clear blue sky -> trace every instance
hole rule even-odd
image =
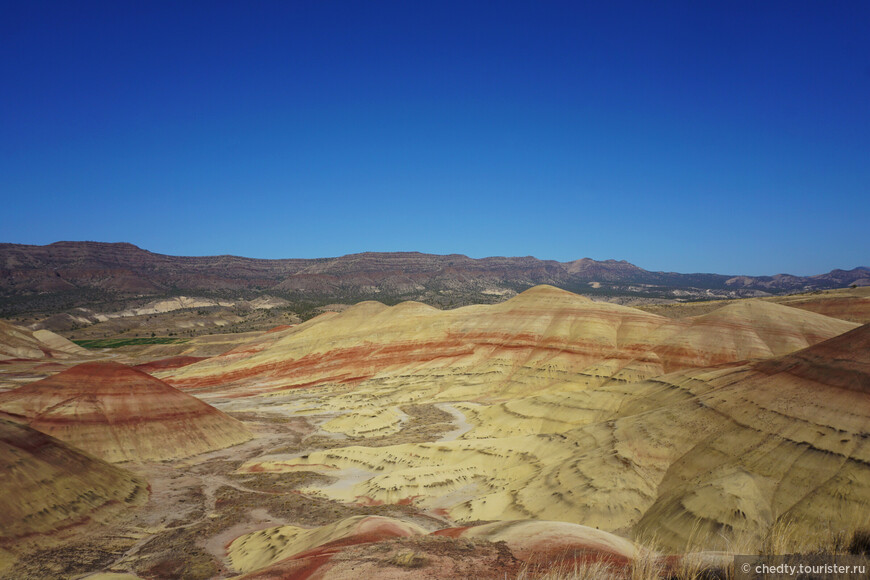
[[[583,257],[624,259],[651,270],[756,274],[810,274],[870,264],[870,1],[703,2],[453,2],[449,1],[57,2],[3,1],[0,22],[0,241],[39,244],[62,240],[129,241],[152,251],[177,255],[235,254],[256,257],[323,257],[363,251],[409,250],[470,255],[527,255],[564,261]]]

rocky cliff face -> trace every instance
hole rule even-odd
[[[447,307],[484,302],[496,302],[537,284],[550,284],[569,290],[608,296],[693,297],[735,297],[870,284],[870,269],[864,267],[809,277],[783,275],[760,277],[650,272],[624,261],[582,259],[565,263],[528,257],[494,257],[475,259],[462,255],[436,255],[413,252],[354,254],[335,258],[266,260],[231,256],[181,257],[156,254],[127,243],[61,242],[43,246],[0,243],[0,314],[39,310],[57,310],[137,296],[163,296],[205,293],[251,297],[266,293],[292,299],[316,302],[352,302],[373,298],[386,302],[412,299]]]

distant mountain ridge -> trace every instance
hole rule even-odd
[[[547,284],[590,295],[667,298],[736,297],[838,288],[853,284],[870,285],[870,268],[862,267],[806,277],[783,274],[772,276],[733,276],[707,273],[687,274],[647,271],[625,261],[581,259],[565,263],[528,257],[491,257],[475,259],[460,254],[438,255],[415,252],[364,253],[321,259],[258,259],[233,256],[183,257],[153,253],[128,243],[59,242],[43,246],[0,243],[0,313],[4,314],[48,307],[64,308],[141,296],[212,295],[254,297],[266,294],[310,303],[351,302],[371,298],[388,302],[411,299],[448,307],[477,302],[496,302],[537,284]]]

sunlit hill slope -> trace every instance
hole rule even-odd
[[[625,307],[599,303],[547,286],[534,288],[502,304],[441,311],[413,302],[391,307],[365,302],[339,314],[330,313],[212,359],[169,371],[163,377],[176,386],[243,410],[266,404],[270,411],[321,417],[321,431],[333,436],[380,437],[400,432],[406,419],[403,404],[440,402],[465,418],[469,427],[454,440],[375,447],[353,445],[298,456],[268,455],[243,464],[240,473],[316,471],[347,482],[307,491],[340,500],[385,503],[407,502],[444,512],[457,521],[539,519],[573,522],[630,535],[655,534],[678,550],[698,525],[752,542],[774,522],[790,518],[812,530],[822,521],[839,523],[868,507],[867,422],[867,385],[867,327],[786,306],[754,301],[732,304],[700,317],[671,319]]]

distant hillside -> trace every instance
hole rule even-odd
[[[548,284],[587,295],[684,299],[740,297],[837,288],[853,284],[870,285],[870,268],[862,267],[808,277],[785,275],[759,277],[712,274],[685,274],[648,271],[624,261],[582,259],[566,263],[529,257],[492,257],[476,260],[460,254],[436,255],[413,252],[354,254],[335,258],[266,260],[231,256],[181,257],[156,254],[127,243],[59,242],[44,246],[0,244],[0,315],[8,316],[28,312],[57,312],[75,307],[101,305],[103,309],[129,307],[130,300],[181,295],[249,299],[265,295],[283,298],[297,309],[338,302],[349,303],[372,298],[389,304],[411,299],[442,307],[498,302],[537,284]]]

